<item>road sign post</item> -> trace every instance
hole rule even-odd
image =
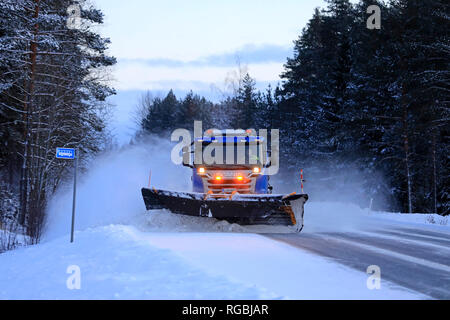
[[[71,243],[73,242],[74,238],[74,232],[75,216],[76,198],[76,190],[77,174],[78,158],[76,155],[74,161],[75,161],[74,172],[74,178],[73,197],[72,213],[71,232]]]
[[[76,197],[76,189],[77,175],[78,157],[76,154],[76,150],[72,148],[57,148],[56,151],[56,158],[61,159],[75,160],[74,161],[74,182],[73,193],[72,212],[71,233],[71,238],[70,242],[72,243],[74,240],[74,229],[75,219]]]

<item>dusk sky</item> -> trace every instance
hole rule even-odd
[[[101,33],[112,40],[110,53],[118,59],[118,64],[112,69],[113,85],[120,93],[112,100],[118,105],[115,118],[115,127],[119,140],[124,140],[124,130],[131,134],[130,113],[135,106],[141,92],[149,90],[162,95],[171,89],[180,94],[192,90],[215,100],[225,89],[225,79],[237,70],[237,59],[257,82],[259,88],[265,88],[269,82],[275,84],[280,81],[279,77],[288,56],[292,56],[293,41],[297,39],[302,29],[313,14],[314,8],[326,6],[325,0],[284,0],[282,4],[278,1],[268,0],[229,0],[225,1],[211,0],[175,0],[159,1],[137,0],[94,0],[95,5],[105,13],[105,24],[100,27]]]

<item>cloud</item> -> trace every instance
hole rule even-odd
[[[248,44],[233,52],[226,52],[224,53],[211,55],[188,61],[162,58],[142,59],[129,59],[125,58],[119,59],[119,63],[128,64],[141,64],[146,66],[157,67],[177,68],[184,67],[203,67],[207,66],[222,67],[232,67],[236,66],[238,61],[243,64],[255,64],[284,63],[288,56],[292,56],[292,48],[289,46],[283,46],[270,44],[260,45]]]
[[[117,80],[113,85],[120,93],[110,100],[117,106],[113,122],[114,132],[121,143],[127,142],[135,129],[129,115],[134,109],[142,92],[149,90],[164,97],[170,89],[174,90],[178,97],[182,97],[191,90],[213,101],[218,102],[231,92],[227,92],[231,89],[224,84],[237,68],[237,58],[241,64],[246,67],[251,76],[256,80],[256,85],[259,90],[264,90],[270,84],[274,87],[280,80],[279,76],[283,70],[283,65],[292,50],[288,47],[274,45],[247,45],[233,52],[211,55],[189,61],[185,61],[170,59],[119,59],[118,63],[114,68],[114,76]]]
[[[175,67],[147,65],[137,62],[123,64],[118,64],[116,68],[115,77],[119,80],[115,86],[118,90],[159,90],[169,88],[188,90],[203,90],[207,87],[214,85],[222,86],[235,67],[215,66],[196,66],[188,65],[180,67]],[[257,83],[262,82],[275,82],[280,80],[279,75],[283,70],[283,63],[260,63],[247,65],[248,71],[252,77],[256,79]]]

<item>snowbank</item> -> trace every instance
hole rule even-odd
[[[6,229],[2,229],[0,226],[0,254],[4,251],[11,250],[19,247],[28,245],[28,244],[32,243],[31,238],[18,232],[13,232]]]
[[[413,226],[417,228],[428,228],[446,230],[450,231],[450,226],[447,222],[448,218],[433,214],[406,214],[386,212],[369,211],[367,208],[363,209],[356,205],[351,203],[329,202],[307,202],[305,205],[305,232],[355,232],[397,226]]]
[[[436,214],[406,214],[402,213],[380,212],[373,212],[370,216],[374,218],[386,219],[391,221],[395,221],[399,222],[412,224],[425,225],[450,230],[449,218]]]

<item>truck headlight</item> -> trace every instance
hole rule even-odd
[[[199,167],[198,169],[198,173],[201,174],[205,174],[206,170],[204,167]]]

